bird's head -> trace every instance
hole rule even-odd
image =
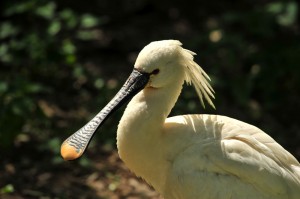
[[[193,57],[194,53],[193,52],[183,48],[182,47],[180,42],[176,40],[164,40],[152,42],[143,48],[139,54],[135,63],[134,69],[141,72],[149,75],[149,80],[146,86],[157,88],[164,87],[177,81],[183,77],[185,81],[189,84],[193,84],[198,94],[202,104],[204,106],[203,98],[205,98],[210,105],[214,108],[211,98],[214,98],[213,90],[208,81],[209,77],[195,61],[194,63]]]
[[[134,67],[137,70],[149,74],[150,76],[147,86],[157,88],[165,87],[167,85],[175,81],[177,76],[183,74],[183,68],[180,63],[180,47],[178,41],[170,40],[160,41],[152,42],[148,45],[144,47],[137,57]]]

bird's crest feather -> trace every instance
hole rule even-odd
[[[209,82],[207,81],[211,81],[209,77],[201,67],[194,61],[194,57],[193,56],[197,54],[189,50],[182,48],[181,47],[183,58],[183,62],[182,64],[186,67],[185,70],[185,80],[188,85],[193,84],[198,95],[200,99],[202,106],[205,107],[203,98],[204,99],[214,108],[215,108],[211,98],[214,98],[214,91]],[[182,45],[178,40],[178,45]]]

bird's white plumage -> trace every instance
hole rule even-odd
[[[177,182],[176,194],[182,193],[180,198],[211,198],[299,198],[300,176],[292,165],[300,165],[291,154],[286,151],[269,136],[259,129],[253,126],[234,119],[223,116],[207,115],[188,115],[171,118],[166,120],[166,125],[171,127],[170,132],[179,129],[194,133],[191,143],[187,144],[185,149],[181,149],[171,167],[169,176],[171,176],[167,184],[173,184],[164,192],[167,194],[173,192],[175,182]],[[176,195],[171,195],[167,198],[177,198]],[[180,180],[174,180],[175,175]]]
[[[159,69],[160,73],[151,75],[148,85],[133,98],[128,105],[120,122],[117,134],[117,143],[120,156],[131,170],[143,178],[167,199],[238,199],[242,198],[271,199],[300,199],[300,165],[296,159],[269,136],[259,129],[251,125],[225,116],[207,115],[186,115],[167,118],[181,91],[184,82],[191,82],[195,87],[200,98],[204,98],[213,106],[211,99],[213,95],[213,91],[208,82],[208,76],[193,60],[194,53],[182,48],[180,42],[172,40],[153,42],[142,50],[136,61],[135,68],[141,71],[151,73],[154,69]]]

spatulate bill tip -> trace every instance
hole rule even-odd
[[[82,155],[82,151],[81,149],[78,153],[78,151],[75,147],[70,145],[69,143],[65,141],[61,146],[61,156],[62,156],[64,160],[68,161],[77,159],[78,158]]]

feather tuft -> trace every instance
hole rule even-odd
[[[193,56],[197,54],[189,50],[182,48],[181,47],[183,58],[183,62],[182,64],[186,67],[185,70],[185,80],[188,85],[193,85],[200,99],[202,105],[205,109],[204,98],[208,103],[208,104],[214,108],[215,110],[215,107],[212,101],[212,97],[214,100],[214,91],[209,82],[210,80],[209,76],[208,76],[202,68],[194,61],[194,57]]]

